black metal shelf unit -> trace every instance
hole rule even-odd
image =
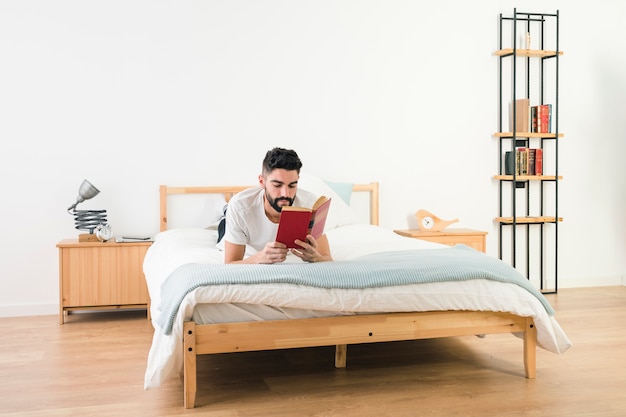
[[[563,53],[559,48],[559,13],[541,13],[519,12],[515,8],[512,16],[499,16],[499,47],[495,54],[498,58],[499,106],[499,128],[495,136],[499,144],[499,173],[494,177],[499,187],[499,216],[495,219],[499,226],[499,256],[521,272],[530,280],[537,281],[540,288],[544,293],[556,293],[558,289],[558,227],[560,220],[558,209],[558,188],[560,179],[558,167],[558,148],[562,135],[559,130],[559,58]],[[513,165],[527,163],[517,159],[521,148],[541,150],[543,167],[543,172],[520,172],[506,163],[505,158],[508,150],[513,158]],[[536,132],[532,125],[531,106],[550,105],[550,118],[547,131]],[[522,105],[518,100],[529,99]],[[521,116],[525,111],[528,121]],[[522,118],[526,125],[520,126]]]

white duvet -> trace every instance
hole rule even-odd
[[[522,316],[532,316],[535,322],[539,346],[551,352],[562,353],[570,347],[571,343],[553,316],[549,316],[539,300],[517,285],[479,279],[459,282],[434,283],[363,289],[327,289],[288,284],[238,285],[225,285],[202,287],[191,292],[184,298],[174,324],[172,334],[167,336],[156,326],[145,375],[145,389],[153,388],[181,371],[183,362],[182,343],[183,322],[192,319],[198,323],[212,323],[241,321],[287,319],[384,312],[449,310],[480,310],[508,312]],[[223,263],[223,253],[215,249],[216,231],[203,229],[177,229],[160,233],[146,255],[144,262],[144,270],[151,299],[151,313],[154,323],[160,312],[158,308],[161,300],[161,285],[175,268],[187,263]],[[345,260],[368,254],[397,250],[442,248],[438,244],[402,237],[389,230],[376,226],[353,224],[329,230],[327,234],[334,260]],[[294,255],[287,262],[301,262]]]

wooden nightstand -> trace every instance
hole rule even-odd
[[[486,238],[487,232],[469,229],[457,228],[447,228],[439,232],[423,231],[417,229],[403,230],[394,230],[394,232],[403,236],[439,243],[451,246],[458,244],[464,244],[477,250],[484,252],[486,252]]]
[[[60,324],[64,323],[65,313],[75,310],[94,310],[136,308],[146,308],[150,319],[150,302],[143,270],[143,259],[152,242],[134,242],[126,243],[104,242],[80,242],[76,239],[67,239],[58,243],[59,252],[60,292]]]

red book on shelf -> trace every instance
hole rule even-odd
[[[532,106],[530,110],[531,128],[531,133],[549,133],[551,129],[550,122],[551,124],[551,105],[547,104],[543,105]]]
[[[549,126],[551,106],[547,105],[538,105],[537,108],[537,133],[547,133],[551,130]]]
[[[306,237],[309,233],[316,239],[320,237],[323,233],[325,224],[329,209],[331,198],[323,196],[320,196],[311,209],[300,207],[287,206],[282,208],[276,239],[276,241],[283,243],[289,248],[301,248],[294,241],[298,239],[306,242]]]

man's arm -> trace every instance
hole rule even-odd
[[[225,240],[225,256],[224,260],[226,264],[235,263],[258,264],[266,264],[277,263],[285,261],[288,251],[287,247],[283,243],[277,242],[271,242],[265,245],[264,249],[247,258],[244,259],[246,245],[238,245]]]

